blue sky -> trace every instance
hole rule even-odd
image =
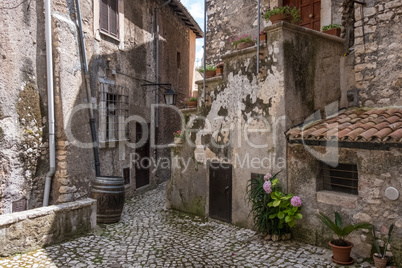
[[[181,0],[181,1],[189,11],[193,17],[197,22],[203,31],[204,29],[204,0]],[[201,61],[203,54],[203,48],[202,48],[204,40],[202,39],[197,39],[196,54],[196,64],[197,66],[201,65]]]

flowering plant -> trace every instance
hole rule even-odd
[[[255,226],[260,233],[280,235],[286,234],[290,232],[290,228],[294,226],[296,218],[301,220],[302,216],[299,212],[302,204],[300,197],[289,194],[284,194],[277,178],[279,172],[274,175],[267,173],[264,177],[259,176],[250,180],[247,189],[247,196],[248,200],[252,205],[251,213],[252,213]]]
[[[223,62],[219,62],[216,66],[218,68],[220,68],[224,66],[224,63]]]
[[[182,138],[183,136],[182,132],[183,131],[179,130],[173,133],[175,139],[176,138]]]
[[[252,43],[255,44],[256,42],[256,38],[251,36],[252,35],[240,35],[242,36],[237,36],[230,39],[230,40],[236,49],[237,47],[237,45],[244,42],[248,43]]]

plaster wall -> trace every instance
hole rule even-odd
[[[261,47],[260,66],[260,74],[257,75],[257,63],[256,46],[222,56],[224,67],[223,77],[207,79],[205,101],[199,101],[198,113],[185,114],[186,130],[185,129],[186,141],[184,145],[173,146],[172,153],[178,161],[189,161],[189,168],[182,165],[172,165],[172,177],[168,187],[168,203],[170,207],[203,216],[209,215],[209,197],[209,162],[214,161],[233,164],[232,181],[232,223],[244,227],[252,227],[252,220],[249,216],[250,207],[245,198],[247,185],[253,173],[261,174],[281,172],[279,177],[285,190],[287,189],[286,152],[286,139],[283,133],[291,126],[301,123],[306,109],[310,105],[311,111],[323,109],[322,103],[340,100],[339,71],[339,58],[342,52],[342,40],[297,26],[282,23],[266,28],[269,42]],[[325,81],[319,77],[333,75],[333,81]],[[201,97],[202,95],[202,81],[197,81]],[[308,43],[313,49],[304,46]],[[305,50],[298,51],[299,46]],[[337,63],[332,66],[335,58]]]

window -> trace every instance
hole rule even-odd
[[[119,38],[119,23],[118,0],[101,0],[100,5],[100,30],[103,32],[115,37]]]
[[[99,142],[105,142],[120,141],[129,139],[129,126],[123,122],[129,117],[129,110],[128,89],[120,86],[116,86],[113,81],[103,80],[100,83],[99,113]]]
[[[358,193],[358,173],[356,165],[344,164],[340,164],[335,168],[325,164],[322,164],[321,171],[321,186],[319,190],[324,190],[340,192],[357,195]]]

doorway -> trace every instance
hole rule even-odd
[[[321,29],[321,22],[320,24],[321,19],[320,15],[321,11],[321,0],[284,0],[283,3],[284,7],[286,5],[300,9],[300,14],[302,22],[298,25],[318,31],[322,30]]]
[[[209,191],[209,215],[211,218],[231,223],[232,219],[232,165],[215,162],[210,162]]]
[[[148,135],[146,143],[140,147],[135,149],[137,156],[138,161],[135,165],[135,173],[136,187],[137,189],[141,187],[145,186],[149,184],[150,170],[151,166],[150,157],[150,133],[148,130]],[[143,135],[143,129],[141,123],[136,122],[136,144],[140,141]],[[148,129],[150,129],[150,124],[148,124]]]

